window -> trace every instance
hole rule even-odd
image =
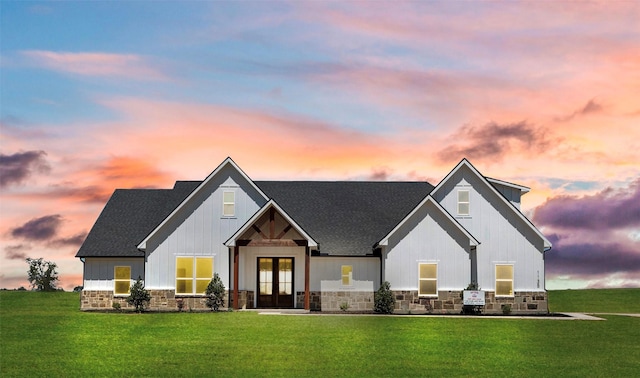
[[[496,265],[496,275],[495,296],[513,296],[513,265]]]
[[[131,280],[131,266],[114,266],[114,294],[119,295],[128,295],[130,290]]]
[[[204,294],[209,283],[213,276],[213,257],[176,257],[176,294]]]
[[[437,296],[437,264],[433,263],[419,263],[419,296]]]
[[[233,191],[224,191],[223,194],[223,216],[228,217],[234,216],[235,214],[235,192]]]
[[[458,190],[458,215],[469,215],[470,213],[470,197],[469,190]]]
[[[350,286],[352,283],[352,266],[350,265],[342,265],[341,270],[341,275],[342,285],[345,286]]]

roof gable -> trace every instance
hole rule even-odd
[[[179,205],[154,228],[138,245],[137,248],[145,251],[147,242],[154,236],[179,212],[203,190],[220,172],[229,167],[229,168],[233,169],[261,196],[262,196],[266,202],[268,198],[264,193],[237,165],[230,157],[227,157],[218,167],[201,182],[199,184]]]
[[[481,243],[467,230],[445,209],[430,195],[427,195],[424,199],[385,236],[378,242],[378,245],[383,246],[387,246],[390,238],[400,229],[422,208],[431,205],[433,206],[451,222],[453,226],[462,232],[465,236],[469,238],[469,246],[476,246]]]
[[[495,194],[500,201],[504,202],[511,211],[520,219],[538,236],[543,240],[545,250],[550,249],[552,245],[548,239],[535,227],[531,221],[506,198],[498,191],[494,185],[492,185],[488,178],[484,176],[465,158],[460,161],[445,177],[445,178],[439,182],[431,193],[434,197],[438,194],[451,178],[461,169],[466,168],[480,180],[489,190]],[[501,180],[500,184],[504,185],[509,184]]]
[[[299,234],[307,241],[308,245],[311,249],[317,249],[318,245],[316,241],[301,227],[273,200],[270,200],[259,210],[239,229],[224,243],[225,246],[230,247],[236,246],[236,241],[252,227],[263,216],[272,208],[282,216],[288,224],[292,226],[298,234]]]

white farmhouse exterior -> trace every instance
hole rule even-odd
[[[151,309],[173,311],[181,301],[192,308],[204,308],[203,293],[212,276],[217,272],[228,290],[226,305],[236,308],[298,308],[337,312],[345,303],[350,311],[370,311],[373,307],[374,293],[383,281],[389,281],[396,296],[396,310],[401,311],[444,313],[458,313],[462,310],[461,291],[471,283],[477,283],[486,294],[485,312],[500,312],[502,305],[509,304],[514,312],[547,312],[547,299],[544,283],[544,255],[552,245],[520,211],[520,199],[530,188],[485,177],[464,158],[436,187],[425,182],[281,181],[253,181],[228,157],[204,181],[178,181],[172,189],[119,189],[114,192],[77,254],[84,264],[84,284],[81,303],[82,310],[110,308],[114,302],[124,303],[132,282],[141,277],[152,296]]]

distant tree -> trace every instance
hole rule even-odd
[[[219,308],[223,306],[224,304],[225,287],[217,272],[215,273],[213,278],[208,285],[205,292],[206,296],[206,305],[211,308],[212,311],[219,311]]]
[[[130,295],[127,299],[128,303],[135,306],[136,312],[140,313],[144,311],[145,303],[150,302],[151,298],[150,292],[144,289],[144,284],[140,276],[131,288],[130,291]]]
[[[30,258],[26,258],[26,262],[29,264],[28,279],[33,289],[40,291],[56,291],[56,286],[58,279],[57,270],[57,265],[53,262],[43,260],[43,258],[34,259]]]
[[[81,292],[83,290],[83,286],[77,286],[73,288],[73,292]]]

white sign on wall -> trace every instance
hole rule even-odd
[[[463,305],[476,305],[476,306],[480,305],[484,306],[485,304],[485,296],[484,291],[480,291],[464,290],[463,293]]]

